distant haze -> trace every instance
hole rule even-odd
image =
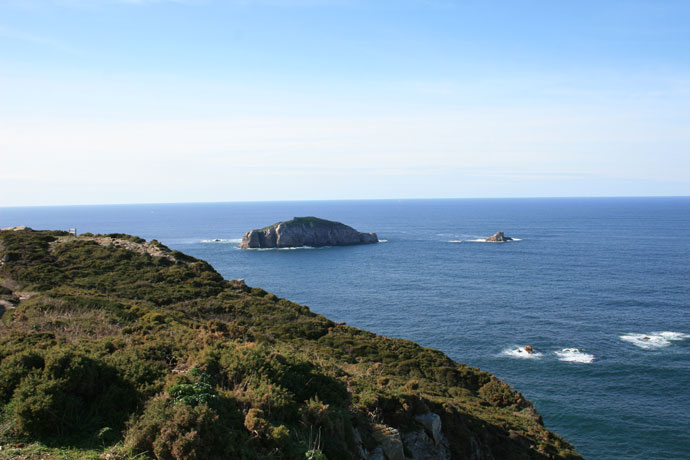
[[[0,0],[0,206],[107,203],[393,198],[690,195],[690,1],[597,1],[291,0],[223,1],[201,0]]]

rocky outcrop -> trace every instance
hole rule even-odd
[[[377,446],[370,450],[364,448],[361,435],[355,430],[355,442],[358,446],[359,456],[364,460],[450,460],[451,456],[449,442],[443,434],[440,416],[432,411],[415,417],[415,423],[411,426],[416,426],[416,430],[401,431],[393,427],[381,424],[373,425],[371,435]]]
[[[402,437],[406,449],[411,454],[410,458],[417,460],[449,460],[451,457],[449,444],[442,432],[442,425],[440,416],[432,411],[424,414],[416,416],[415,421],[421,426],[417,431],[407,432],[403,433]]]
[[[486,242],[504,242],[513,241],[513,238],[505,236],[503,232],[498,232],[493,235],[485,239]]]
[[[296,217],[290,221],[277,223],[268,227],[247,232],[243,237],[242,241],[238,247],[243,249],[256,248],[284,248],[308,246],[312,247],[337,246],[377,243],[378,239],[376,233],[362,233],[344,224],[313,217]]]
[[[21,231],[30,230],[32,229],[26,226],[16,226],[14,227],[7,227],[0,229],[0,231]]]
[[[399,431],[392,427],[384,425],[375,425],[372,435],[374,439],[379,445],[369,454],[368,458],[372,459],[399,460],[405,460],[405,456],[402,439]]]
[[[147,254],[153,257],[163,257],[173,262],[179,262],[172,254],[170,249],[156,240],[148,242],[142,239],[141,243],[123,238],[119,238],[106,235],[99,235],[91,236],[83,235],[77,236],[69,235],[57,237],[50,245],[51,251],[55,250],[58,245],[80,241],[92,241],[104,247],[120,248],[144,254]]]

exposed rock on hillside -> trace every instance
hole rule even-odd
[[[264,228],[250,231],[244,235],[242,241],[238,247],[243,249],[256,248],[283,248],[308,246],[312,247],[337,246],[377,243],[378,239],[376,233],[362,233],[344,224],[314,217],[296,217],[288,222],[280,222]]]

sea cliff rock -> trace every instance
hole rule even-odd
[[[498,232],[493,235],[485,239],[486,242],[502,242],[513,241],[513,238],[505,236],[503,232]]]
[[[354,439],[360,458],[364,460],[448,460],[452,459],[449,442],[442,432],[442,423],[439,415],[431,412],[414,417],[415,422],[410,422],[404,431],[387,425],[381,424],[374,425],[370,434],[376,445],[368,450],[363,445],[362,437],[359,432],[355,430]]]
[[[362,233],[344,224],[314,217],[296,217],[289,221],[278,223],[261,229],[251,230],[244,235],[242,241],[238,247],[243,249],[256,248],[283,248],[309,246],[313,247],[336,246],[377,243],[378,239],[376,233]]]

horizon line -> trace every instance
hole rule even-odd
[[[186,204],[217,204],[286,203],[331,202],[406,201],[430,201],[453,200],[481,200],[542,199],[546,200],[553,199],[629,199],[652,198],[690,198],[690,195],[603,195],[599,196],[524,196],[502,197],[441,197],[421,198],[417,197],[399,198],[357,198],[349,199],[345,198],[327,199],[305,199],[261,200],[235,200],[213,201],[145,202],[111,203],[86,203],[64,204],[41,204],[19,205],[0,205],[0,209],[11,208],[67,207],[115,206],[177,205]]]

